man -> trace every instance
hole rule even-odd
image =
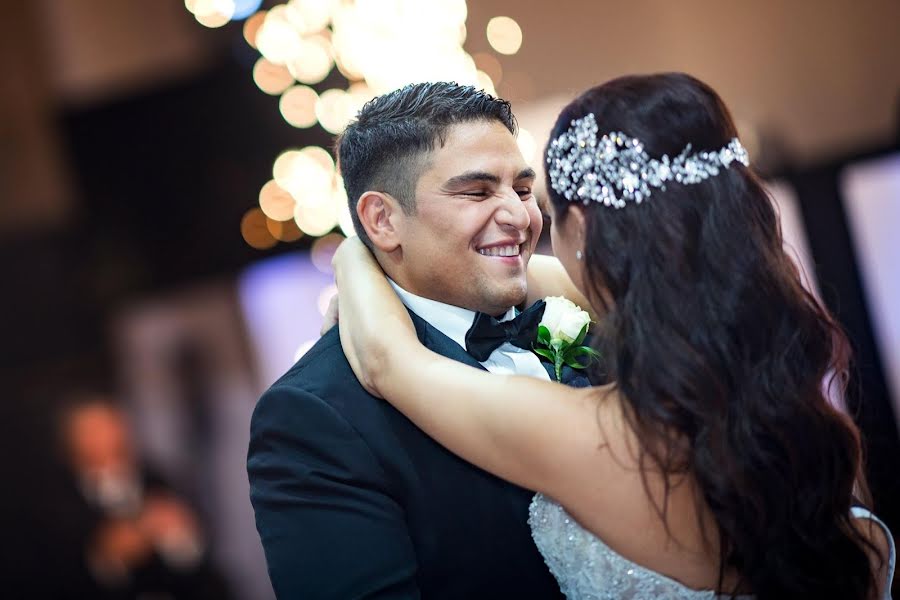
[[[248,463],[251,495],[274,589],[280,598],[560,598],[559,590],[531,540],[527,519],[532,493],[504,482],[454,456],[425,435],[388,404],[367,394],[353,375],[342,352],[337,328],[332,329],[262,397],[253,416]],[[485,347],[472,320],[484,326],[513,318],[526,296],[526,267],[541,233],[541,218],[532,189],[535,173],[524,162],[515,139],[516,125],[508,103],[471,88],[449,83],[414,84],[369,102],[339,140],[339,158],[357,231],[387,273],[410,312],[422,342],[433,351],[488,371],[548,376],[536,355],[501,340]],[[525,336],[533,341],[536,320]],[[409,368],[416,369],[416,356],[409,356]],[[516,322],[536,316],[528,310]]]

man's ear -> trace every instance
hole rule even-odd
[[[383,252],[388,253],[397,249],[400,245],[400,237],[398,229],[403,213],[402,208],[397,200],[389,194],[376,191],[366,191],[359,198],[356,209],[361,224],[374,246]]]

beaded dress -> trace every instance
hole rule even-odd
[[[672,579],[626,559],[607,546],[603,541],[582,527],[555,501],[541,494],[536,494],[530,506],[529,523],[535,543],[568,600],[712,600],[729,596],[717,596],[714,591],[691,589]],[[885,529],[890,543],[889,571],[888,582],[892,579],[896,555],[892,538],[886,526],[866,509],[853,507],[854,517],[872,519]],[[743,600],[751,600],[754,596],[735,596]],[[890,600],[890,590],[886,590],[883,599]]]

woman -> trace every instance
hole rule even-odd
[[[712,89],[685,74],[619,78],[583,93],[560,113],[547,150],[552,247],[575,288],[551,291],[588,300],[600,320],[601,351],[614,383],[580,390],[529,378],[490,375],[433,354],[419,344],[406,312],[361,242],[346,241],[334,260],[340,296],[342,346],[361,382],[374,394],[384,397],[436,440],[470,462],[537,493],[530,518],[534,539],[568,598],[708,598],[717,593],[760,598],[888,598],[894,553],[889,531],[867,511],[851,507],[854,492],[864,495],[858,432],[851,421],[828,404],[822,383],[827,374],[847,372],[847,341],[827,313],[801,285],[796,268],[784,252],[777,217],[763,187],[748,167],[728,111]]]

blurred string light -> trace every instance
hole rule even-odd
[[[291,0],[257,12],[262,2],[247,0],[185,0],[185,7],[206,27],[219,27],[232,20],[246,19],[242,33],[248,44],[262,54],[253,69],[253,80],[264,93],[280,97],[278,109],[287,123],[301,129],[318,125],[331,134],[339,134],[369,99],[410,83],[444,80],[473,85],[494,95],[504,73],[498,58],[487,51],[472,56],[462,48],[467,38],[467,0]],[[324,148],[312,146],[283,152],[274,163],[272,179],[264,185],[259,195],[260,212],[248,213],[242,226],[245,241],[256,248],[289,238],[275,224],[292,220],[300,233],[315,237],[327,235],[338,226],[345,236],[354,232],[343,184],[330,155]],[[490,19],[485,32],[490,47],[499,54],[516,54],[522,45],[522,30],[512,18],[503,16]],[[519,145],[527,160],[533,159],[536,144],[528,131],[520,130]],[[346,88],[330,87],[318,91],[312,87],[329,80],[335,69],[348,81]],[[249,239],[245,229],[256,231]]]
[[[245,19],[259,10],[263,0],[185,0],[185,6],[203,26],[213,28],[220,27],[233,20],[241,20]]]
[[[487,34],[488,40],[493,49],[502,54],[509,55],[517,53],[521,46],[523,37],[521,29],[517,22],[511,18],[503,16],[499,16],[491,19],[487,26]]]

